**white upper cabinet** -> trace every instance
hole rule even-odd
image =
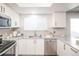
[[[53,16],[52,19],[52,27],[57,27],[61,28],[62,27],[66,27],[66,13],[64,12],[54,12],[52,16]]]
[[[44,39],[35,39],[36,42],[34,42],[35,46],[35,49],[36,55],[44,55]]]
[[[11,19],[11,27],[19,27],[19,14],[10,7],[9,6],[4,4],[0,4],[0,13],[1,13],[10,17]]]
[[[0,13],[5,13],[5,5],[4,5],[0,3]]]

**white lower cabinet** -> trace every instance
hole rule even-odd
[[[71,53],[70,46],[64,43],[64,56],[71,56]]]
[[[28,55],[26,54],[30,55],[28,54],[34,54],[33,41],[34,40],[23,39],[19,39],[18,42],[18,54],[21,55]]]
[[[42,39],[19,39],[18,42],[18,55],[44,55],[44,40]]]
[[[24,42],[21,42],[25,44],[21,46],[23,46],[23,48],[21,48],[25,50],[22,50],[22,54],[23,55],[33,55],[34,53],[34,45],[33,40],[29,39],[24,39]]]
[[[57,40],[57,54],[60,56],[70,56],[71,55],[70,52],[70,46],[69,46],[60,40]]]
[[[44,55],[44,39],[36,39],[35,50],[36,53],[34,54],[39,55]]]
[[[64,50],[63,46],[64,44],[59,40],[57,40],[57,55],[62,56],[64,56]]]
[[[77,50],[74,48],[68,45],[60,40],[57,40],[57,54],[60,56],[79,56],[79,50]]]

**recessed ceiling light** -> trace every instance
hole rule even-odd
[[[17,3],[18,7],[51,7],[52,3]]]

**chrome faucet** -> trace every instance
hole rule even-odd
[[[52,32],[54,33],[50,32],[50,35],[51,33],[53,37],[56,35],[53,35],[57,32],[55,31]]]
[[[34,33],[35,38],[37,35],[35,30]]]

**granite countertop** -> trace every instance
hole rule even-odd
[[[76,39],[74,38],[73,38],[70,40],[66,40],[66,38],[64,37],[30,37],[32,38],[26,37],[20,37],[18,38],[27,39],[53,39],[51,38],[56,39],[61,40],[61,41],[74,48],[78,50],[79,50],[79,46],[76,42]],[[14,38],[16,38],[15,36]],[[75,41],[73,41],[74,39]]]
[[[34,39],[32,38],[39,39],[43,39],[47,37],[25,37],[21,36],[17,37],[19,36],[15,36],[11,38],[17,38],[28,39]],[[52,36],[52,38],[53,38],[53,37]]]

